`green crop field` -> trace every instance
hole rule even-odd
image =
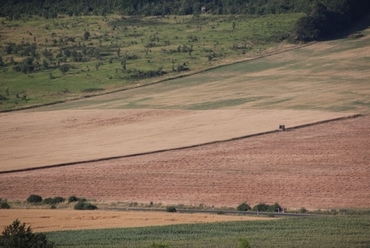
[[[137,228],[117,229],[102,229],[73,231],[53,232],[47,233],[47,237],[58,244],[58,247],[150,247],[154,242],[158,244],[166,244],[170,247],[238,247],[240,238],[247,239],[252,247],[370,247],[370,238],[368,234],[370,223],[370,215],[365,215],[359,216],[355,216],[326,216],[307,218],[290,218],[271,221],[247,221],[205,224],[174,225],[170,226]]]

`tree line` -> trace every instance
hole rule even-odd
[[[20,19],[25,16],[30,15],[37,15],[46,18],[55,18],[60,14],[72,16],[89,15],[104,15],[112,13],[118,13],[124,15],[159,16],[170,15],[195,15],[205,12],[218,15],[227,14],[242,14],[257,15],[305,12],[307,15],[298,21],[295,30],[294,35],[297,40],[302,40],[306,41],[327,38],[350,27],[353,23],[365,15],[370,13],[370,0],[0,0],[0,16],[7,18],[9,20]]]

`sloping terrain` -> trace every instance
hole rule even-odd
[[[262,202],[271,203],[277,202],[287,208],[329,209],[334,208],[367,208],[370,204],[370,167],[369,151],[370,117],[366,116],[316,125],[304,128],[232,141],[185,149],[92,163],[7,174],[0,174],[1,196],[10,200],[25,199],[31,194],[39,194],[45,197],[62,196],[67,197],[74,194],[99,201],[119,201],[148,203],[152,201],[156,203],[161,202],[165,205],[174,204],[228,206],[234,207],[245,201],[252,205]]]
[[[337,113],[314,111],[275,110],[219,110],[197,111],[173,110],[62,110],[57,111],[3,114],[0,120],[0,132],[5,145],[0,152],[1,161],[0,170],[6,171],[39,167],[59,164],[110,158],[190,146],[278,130],[280,124],[285,124],[287,128],[337,118],[349,116],[349,113]]]
[[[368,62],[370,57],[368,30],[365,37],[355,40],[348,39],[319,43],[298,50],[220,68],[186,78],[168,81],[147,87],[21,112],[1,114],[0,121],[4,144],[0,156],[2,170],[7,170],[125,155],[188,146],[245,136],[250,134],[277,130],[279,123],[290,127],[359,113],[365,116],[348,119],[242,139],[177,150],[39,170],[0,174],[1,197],[11,200],[24,200],[31,194],[39,194],[44,197],[77,195],[100,201],[151,202],[161,202],[165,204],[203,204],[219,206],[234,206],[246,200],[251,205],[261,202],[272,203],[277,202],[288,208],[321,208],[368,207],[370,203],[369,187],[370,107],[370,95]]]

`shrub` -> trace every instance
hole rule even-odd
[[[33,203],[37,203],[42,202],[42,197],[38,195],[31,195],[27,198],[27,202]]]
[[[79,198],[73,195],[68,198],[68,203],[75,202],[76,202],[80,199]]]
[[[65,198],[58,196],[56,197],[54,197],[54,201],[56,204],[61,203],[65,201]]]
[[[176,208],[173,206],[168,206],[167,208],[166,206],[166,211],[169,212],[177,212]]]
[[[281,207],[278,203],[274,203],[276,204],[271,205],[268,210],[270,212],[280,212],[282,208]]]
[[[237,208],[238,211],[247,211],[251,209],[251,207],[246,203],[244,202],[240,204]]]
[[[44,204],[54,204],[54,202],[53,198],[45,198],[43,201]]]
[[[51,248],[55,246],[52,242],[48,242],[45,235],[41,233],[33,234],[30,226],[26,228],[25,223],[21,224],[21,222],[17,219],[10,225],[5,227],[0,238],[0,247],[24,248],[30,248],[34,247],[43,248]]]
[[[217,211],[218,216],[219,215],[221,215],[226,214],[221,210]]]
[[[0,209],[10,209],[10,205],[6,202],[0,202]]]
[[[79,201],[74,207],[75,210],[93,210],[97,209],[97,206],[93,205],[93,204],[81,201]]]
[[[269,205],[264,203],[261,203],[253,207],[253,211],[256,211],[267,212],[269,208]]]
[[[261,203],[253,207],[253,211],[270,212],[280,212],[282,208],[281,207],[278,203],[272,204],[274,205],[270,205],[263,203]]]
[[[308,212],[307,209],[306,210],[303,206],[299,211],[301,213],[307,213]]]
[[[57,196],[59,197],[50,198],[46,198],[42,201],[46,204],[48,204],[52,205],[60,203],[65,201],[66,200],[62,197],[61,197]]]

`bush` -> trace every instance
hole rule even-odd
[[[307,213],[308,212],[307,209],[306,210],[303,206],[299,211],[301,213]]]
[[[81,201],[79,201],[74,207],[75,210],[93,210],[97,209],[97,206],[93,205],[93,204]]]
[[[166,206],[166,211],[169,212],[177,212],[176,208],[173,206],[168,206],[167,208]]]
[[[10,209],[10,205],[6,202],[0,202],[0,209]]]
[[[25,223],[21,224],[21,223],[17,218],[11,225],[5,227],[0,238],[0,247],[24,248],[32,248],[36,247],[41,248],[51,248],[55,246],[52,242],[48,242],[45,235],[41,233],[33,234],[30,226],[26,228]]]
[[[259,204],[255,206],[254,206],[252,210],[254,211],[267,212],[269,208],[269,205],[264,203],[261,203]]]
[[[244,202],[245,203],[240,204],[237,208],[238,211],[247,211],[251,209],[251,208],[248,204]]]
[[[59,197],[50,198],[46,198],[42,201],[46,204],[48,204],[52,205],[60,203],[65,201],[66,200],[62,197],[61,197],[57,196]]]
[[[79,198],[73,195],[68,198],[68,203],[75,202],[79,201]]]
[[[61,203],[65,201],[65,198],[58,196],[53,198],[55,199],[54,200],[56,204]]]
[[[27,198],[27,202],[34,203],[38,203],[43,201],[41,200],[43,200],[41,196],[37,195],[31,195]]]
[[[272,204],[274,205],[270,205],[263,203],[261,203],[253,207],[253,211],[268,212],[280,212],[282,208],[281,207],[278,203]]]

